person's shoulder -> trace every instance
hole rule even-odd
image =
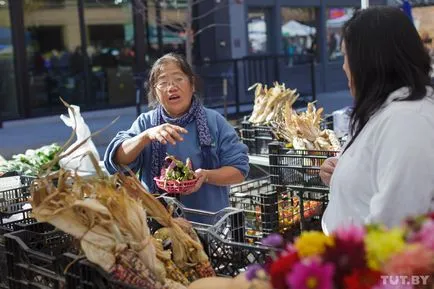
[[[428,95],[422,99],[418,100],[408,101],[395,101],[386,107],[383,114],[383,118],[387,119],[394,118],[400,116],[409,118],[410,121],[420,119],[424,119],[428,118],[429,119],[434,120],[434,96]]]
[[[154,109],[153,109],[146,112],[141,113],[138,117],[137,119],[140,123],[148,125],[152,124],[154,121]]]
[[[223,115],[216,110],[204,107],[205,112],[208,118],[208,119],[213,120],[222,121],[226,121],[226,120]]]

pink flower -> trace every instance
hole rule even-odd
[[[421,228],[418,233],[417,233],[412,237],[413,241],[422,243],[425,247],[430,249],[434,252],[434,220],[432,219],[427,219],[423,224]]]
[[[363,227],[354,225],[355,224],[351,224],[351,225],[338,228],[335,232],[335,236],[339,239],[346,242],[350,242],[359,243],[363,242],[365,234],[365,230]]]
[[[427,249],[421,244],[411,244],[401,252],[391,257],[391,258],[386,264],[384,268],[385,272],[392,275],[406,275],[406,276],[427,274],[431,273],[432,267],[432,263],[434,259],[434,253]]]
[[[306,289],[333,289],[333,283],[334,265],[330,263],[322,264],[317,260],[307,260],[307,262],[300,262],[294,265],[293,270],[287,274],[286,278],[286,282],[289,288]]]

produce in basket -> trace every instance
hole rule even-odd
[[[161,170],[161,174],[159,178],[153,178],[159,188],[166,191],[170,193],[180,193],[185,192],[194,187],[197,181],[193,169],[191,160],[188,157],[185,164],[171,155],[168,155],[165,159],[163,166]]]

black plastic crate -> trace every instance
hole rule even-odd
[[[247,238],[253,241],[258,240],[267,235],[278,230],[278,201],[279,199],[278,192],[271,186],[269,177],[265,177],[259,179],[248,181],[231,187],[230,198],[231,206],[244,211],[246,232]]]
[[[36,222],[31,224],[19,223],[13,224],[12,229],[15,231],[19,230],[23,230],[23,229],[36,232],[41,233],[52,231],[56,228],[50,224],[46,223],[40,223]],[[8,282],[7,278],[8,274],[8,270],[5,251],[5,247],[4,240],[3,235],[0,244],[0,270],[1,276],[5,276],[0,280],[0,288],[8,288]],[[20,284],[20,282],[16,280],[12,280],[14,284]],[[16,288],[15,286],[10,288]]]
[[[23,209],[24,204],[28,204],[28,200],[30,196],[29,189],[31,182],[34,178],[27,176],[9,176],[0,178],[0,275],[5,277],[0,279],[0,288],[8,288],[8,282],[6,276],[8,273],[6,260],[4,240],[3,235],[10,232],[17,230],[17,225],[21,223],[32,223],[35,221],[30,217],[31,209]]]
[[[248,241],[256,242],[265,236],[273,232],[278,232],[283,234],[290,240],[299,235],[302,230],[313,228],[313,224],[321,217],[327,203],[327,198],[328,194],[316,192],[297,192],[290,190],[284,186],[271,186],[270,177],[265,177],[234,186],[231,189],[230,197],[231,205],[244,211],[246,220],[246,237]]]
[[[257,244],[251,244],[251,240],[246,237],[246,221],[244,211],[236,208],[227,208],[215,213],[189,209],[185,208],[173,198],[165,198],[166,203],[170,206],[174,206],[173,215],[186,218],[190,220],[200,219],[200,222],[192,221],[192,224],[202,241],[204,248],[217,275],[224,276],[235,276],[244,271],[248,265],[255,263],[263,263],[270,252],[270,248]]]
[[[255,132],[255,137],[259,137],[261,138],[263,137],[273,139],[275,140],[276,138],[273,132],[272,127],[268,126],[265,126],[255,125],[251,127],[253,127]]]
[[[0,177],[0,201],[17,199],[27,197],[30,195],[29,189],[30,185],[34,178],[30,176],[13,176],[9,177]]]
[[[255,129],[253,128],[251,123],[247,121],[243,121],[241,125],[240,135],[242,139],[254,139],[255,137]]]
[[[1,241],[1,235],[17,230],[17,225],[22,224],[29,224],[37,222],[31,215],[32,208],[23,209],[24,204],[25,206],[29,202],[18,202],[16,203],[0,207],[0,243]]]
[[[338,152],[329,151],[297,150],[285,147],[283,143],[279,142],[273,142],[269,144],[269,152],[270,174],[272,185],[287,186],[295,190],[303,190],[328,192],[328,188],[321,180],[319,176],[320,167],[325,160],[330,157],[336,156]]]
[[[24,205],[28,204],[30,196],[29,188],[34,177],[24,176],[15,176],[11,177],[0,178],[0,235],[14,231],[15,225],[21,223],[32,223],[36,221],[30,217],[31,208],[23,209]]]
[[[66,286],[64,271],[70,262],[63,254],[69,252],[75,255],[78,253],[78,245],[70,235],[56,230],[52,231],[52,225],[43,225],[33,226],[33,229],[40,229],[41,232],[22,230],[11,233],[5,235],[5,246],[8,270],[8,276],[9,280],[18,281],[24,284],[28,284],[28,288],[47,288],[60,289]]]
[[[269,153],[269,144],[274,141],[273,138],[267,137],[257,137],[255,138],[256,154],[259,155],[268,155]]]
[[[321,219],[326,208],[328,204],[328,194],[323,192],[311,192],[299,191],[297,193],[299,201],[300,211],[306,212],[303,214],[301,214],[300,231],[310,230],[315,230],[322,231],[321,226]]]
[[[139,289],[141,288],[131,285],[129,285],[123,282],[114,279],[110,275],[97,265],[85,260],[79,262],[78,270],[74,273],[79,275],[80,281],[80,288],[83,289]],[[67,274],[68,277],[71,276],[72,269]],[[69,289],[73,289],[73,287],[68,284]]]
[[[243,212],[237,211],[229,212],[215,224],[207,229],[205,237],[206,250],[213,268],[218,276],[235,276],[246,270],[248,265],[258,263],[263,264],[273,249],[257,244],[250,244],[246,237],[244,225],[245,221]]]

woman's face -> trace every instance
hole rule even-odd
[[[349,66],[348,57],[346,52],[345,41],[342,41],[342,45],[341,50],[344,56],[344,60],[343,69],[345,73],[348,80],[348,86],[350,90],[351,95],[354,97],[355,97],[354,85],[353,84],[351,72]]]
[[[160,74],[156,82],[155,87],[156,94],[159,102],[164,108],[167,113],[172,117],[179,117],[186,113],[189,110],[194,90],[193,84],[190,82],[189,77],[185,74],[183,72],[175,62],[169,62],[162,65]]]

